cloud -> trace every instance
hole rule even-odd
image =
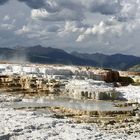
[[[32,30],[30,28],[24,25],[22,28],[14,32],[18,35],[24,34],[27,33],[28,33]]]
[[[69,35],[75,34],[77,36],[79,34],[83,33],[88,27],[88,25],[84,24],[79,21],[66,21],[64,25],[63,30],[62,28],[60,32],[58,32],[58,36],[62,37],[66,37],[64,36],[71,34]],[[76,41],[76,38],[75,39]]]
[[[50,0],[19,0],[17,1],[23,2],[28,6],[33,9],[45,9],[50,12],[55,12],[59,11],[59,8],[55,2]]]
[[[78,8],[81,8],[81,2],[77,2],[74,0],[68,0],[70,1],[64,0],[19,0],[17,1],[23,2],[31,8],[34,9],[45,9],[49,12],[57,12],[62,10],[62,8],[64,8],[76,10],[77,9],[78,11]]]
[[[70,10],[68,9],[64,9],[59,12],[51,13],[50,14],[47,10],[43,9],[34,9],[31,11],[31,15],[32,19],[42,20],[47,21],[60,21],[71,20],[75,21],[73,20],[82,20],[83,16],[81,12],[81,15],[79,12]]]
[[[56,25],[51,25],[53,26],[48,26],[47,29],[48,32],[57,32],[58,31],[60,27]]]
[[[12,24],[0,24],[0,28],[4,30],[11,30],[15,28],[16,27]]]
[[[139,9],[140,3],[140,1],[135,0],[137,1],[131,0],[123,0],[122,2],[121,0],[122,7],[121,12],[116,15],[116,19],[117,19],[122,22],[125,22],[129,20],[135,20],[137,18],[137,14],[140,13],[140,7]]]
[[[118,21],[125,22],[128,20],[134,20],[136,17],[139,12],[140,14],[140,1],[138,0],[111,0],[113,1],[109,0],[90,0],[89,2],[88,0],[86,4],[90,12],[95,13],[99,13],[103,15],[111,15],[115,17]]]
[[[2,5],[9,1],[10,0],[0,0],[0,5]]]
[[[21,2],[25,2],[28,6],[32,8],[37,9],[44,7],[46,5],[45,0],[17,0]]]
[[[11,19],[10,18],[9,15],[5,15],[3,19],[3,21],[7,21]]]
[[[18,35],[19,36],[28,38],[32,40],[34,39],[39,42],[41,42],[39,41],[44,42],[42,41],[49,38],[53,38],[52,37],[57,35],[57,31],[58,33],[60,28],[59,25],[55,24],[43,26],[40,22],[34,21],[34,22],[32,21],[26,25],[23,25],[21,29],[20,27],[19,29],[14,31],[15,35]]]
[[[128,35],[126,34],[131,34],[135,32],[135,31],[140,29],[139,26],[140,28],[140,20],[136,20],[128,22],[120,22],[114,18],[111,18],[106,21],[102,21],[98,24],[93,25],[93,26],[88,28],[83,32],[79,35],[76,41],[78,42],[92,40],[93,38],[100,39],[98,40],[105,38],[103,39],[109,40],[116,38],[116,39],[119,38],[126,36]]]
[[[17,1],[23,2],[32,9],[31,13],[31,17],[34,19],[42,20],[47,21],[54,21],[77,20],[82,20],[84,16],[84,11],[83,13],[84,6],[80,1],[80,0],[77,1],[73,0],[68,0],[70,1],[64,0],[19,0]]]
[[[67,21],[65,24],[64,29],[60,32],[57,34],[61,37],[66,37],[66,35],[70,35],[75,34],[75,41],[79,42],[92,41],[93,39],[93,38],[97,40],[99,39],[109,37],[107,38],[115,37],[113,36],[119,37],[123,34],[124,30],[130,31],[132,29],[131,24],[127,24],[129,25],[124,28],[125,26],[125,25],[118,21],[114,18],[111,18],[105,21],[101,21],[97,24],[91,25],[81,23],[83,22],[77,21]]]
[[[137,12],[138,14],[140,11],[138,11],[140,3],[140,1],[138,0],[76,0],[78,1],[72,0],[19,0],[17,1],[23,2],[31,8],[33,9],[31,13],[33,19],[37,19],[42,20],[51,21],[74,20],[83,20],[85,17],[85,13],[87,13],[87,12],[95,14],[95,13],[99,13],[103,15],[111,15],[115,17],[118,21],[125,22],[125,21],[130,19],[130,20],[135,18]]]
[[[121,10],[122,7],[120,3],[120,0],[91,0],[91,2],[89,4],[89,8],[91,12],[96,12],[106,15],[113,15],[117,13]]]

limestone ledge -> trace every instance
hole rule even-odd
[[[100,119],[103,118],[109,118],[113,117],[113,118],[117,117],[121,118],[130,116],[134,116],[136,115],[135,110],[136,109],[128,110],[121,110],[105,111],[101,111],[95,110],[91,111],[87,110],[80,110],[71,108],[61,107],[50,107],[51,110],[57,113],[63,114],[65,116],[70,116],[74,117],[75,116],[79,116],[83,117],[85,116],[92,117],[96,117]]]
[[[48,94],[53,93],[51,94],[59,93],[59,91],[60,83],[58,81],[45,79],[46,78],[39,78],[26,76],[22,76],[6,75],[0,75],[0,88],[10,92],[11,90],[11,92],[18,91],[22,91],[24,93],[38,93],[45,92],[43,93]]]

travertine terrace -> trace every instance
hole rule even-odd
[[[8,90],[15,91],[23,91],[27,93],[39,93],[43,92],[45,94],[53,93],[54,94],[58,94],[61,92],[65,94],[69,93],[68,95],[73,98],[82,98],[82,96],[89,98],[98,100],[103,99],[118,99],[119,95],[115,90],[114,86],[131,83],[131,81],[122,81],[122,79],[126,77],[120,77],[118,72],[117,71],[98,69],[99,68],[85,67],[71,66],[47,65],[15,64],[0,64],[0,84],[1,88]]]
[[[83,127],[88,127],[91,131],[89,134],[94,140],[96,136],[95,132],[100,132],[101,135],[107,131],[108,135],[104,134],[102,138],[112,137],[112,133],[117,139],[126,130],[126,138],[129,138],[129,133],[131,133],[130,138],[139,138],[139,129],[140,113],[139,111],[140,95],[139,96],[140,86],[134,86],[135,81],[134,78],[135,75],[131,76],[117,72],[118,71],[100,69],[91,67],[68,66],[60,65],[46,65],[24,64],[13,64],[5,63],[0,65],[0,87],[1,91],[0,98],[0,111],[1,112],[0,118],[6,115],[6,119],[10,119],[14,114],[13,122],[8,122],[9,127],[5,126],[7,122],[3,119],[0,123],[1,127],[7,128],[7,131],[0,130],[0,139],[17,138],[20,136],[21,139],[30,137],[28,131],[32,131],[33,135],[35,129],[37,135],[34,135],[35,140],[41,133],[43,139],[48,138],[47,135],[54,132],[50,128],[52,123],[58,124],[54,128],[56,133],[63,123],[63,128],[70,126],[69,130],[75,131],[74,127],[79,125],[78,132]],[[86,139],[87,133],[85,129],[84,129],[81,136],[74,134],[76,138]],[[60,131],[58,135],[52,134],[53,139],[59,139]],[[93,129],[92,123],[95,123],[94,128],[100,130],[98,131]],[[116,129],[119,129],[119,133],[116,134]],[[125,129],[131,126],[131,129]],[[19,123],[17,126],[15,122]],[[76,123],[85,123],[83,124],[78,124]],[[36,121],[39,122],[35,125]],[[70,124],[74,124],[71,127]],[[64,129],[64,135],[66,132]],[[123,130],[120,128],[123,127]]]

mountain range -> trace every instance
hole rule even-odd
[[[131,55],[116,54],[112,55],[107,55],[99,53],[90,54],[86,53],[81,53],[75,52],[69,53],[63,50],[49,47],[42,47],[41,45],[37,45],[37,46],[28,47],[24,47],[8,48],[0,48],[0,60],[8,61],[25,62],[37,63],[46,64],[59,64],[72,65],[93,66],[105,68],[117,69],[121,70],[125,70],[136,65],[140,64],[140,57],[138,57]]]

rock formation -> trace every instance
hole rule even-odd
[[[120,72],[109,70],[104,70],[98,73],[98,75],[100,75],[103,81],[107,82],[111,82],[109,83],[114,82],[118,82],[119,80],[119,76],[120,78],[119,73]]]
[[[55,81],[49,81],[46,79],[40,78],[40,79],[38,78],[26,76],[12,76],[8,75],[2,76],[1,74],[0,79],[0,87],[3,89],[5,89],[9,91],[9,90],[12,91],[20,91],[28,93],[39,93],[43,92],[47,94],[53,93],[54,94],[59,93],[59,82]]]
[[[119,93],[114,90],[116,89],[114,89],[112,84],[107,83],[99,81],[89,80],[72,80],[66,85],[65,92],[65,93],[69,95],[70,98],[81,99],[87,99],[104,100],[115,100],[119,98]]]

